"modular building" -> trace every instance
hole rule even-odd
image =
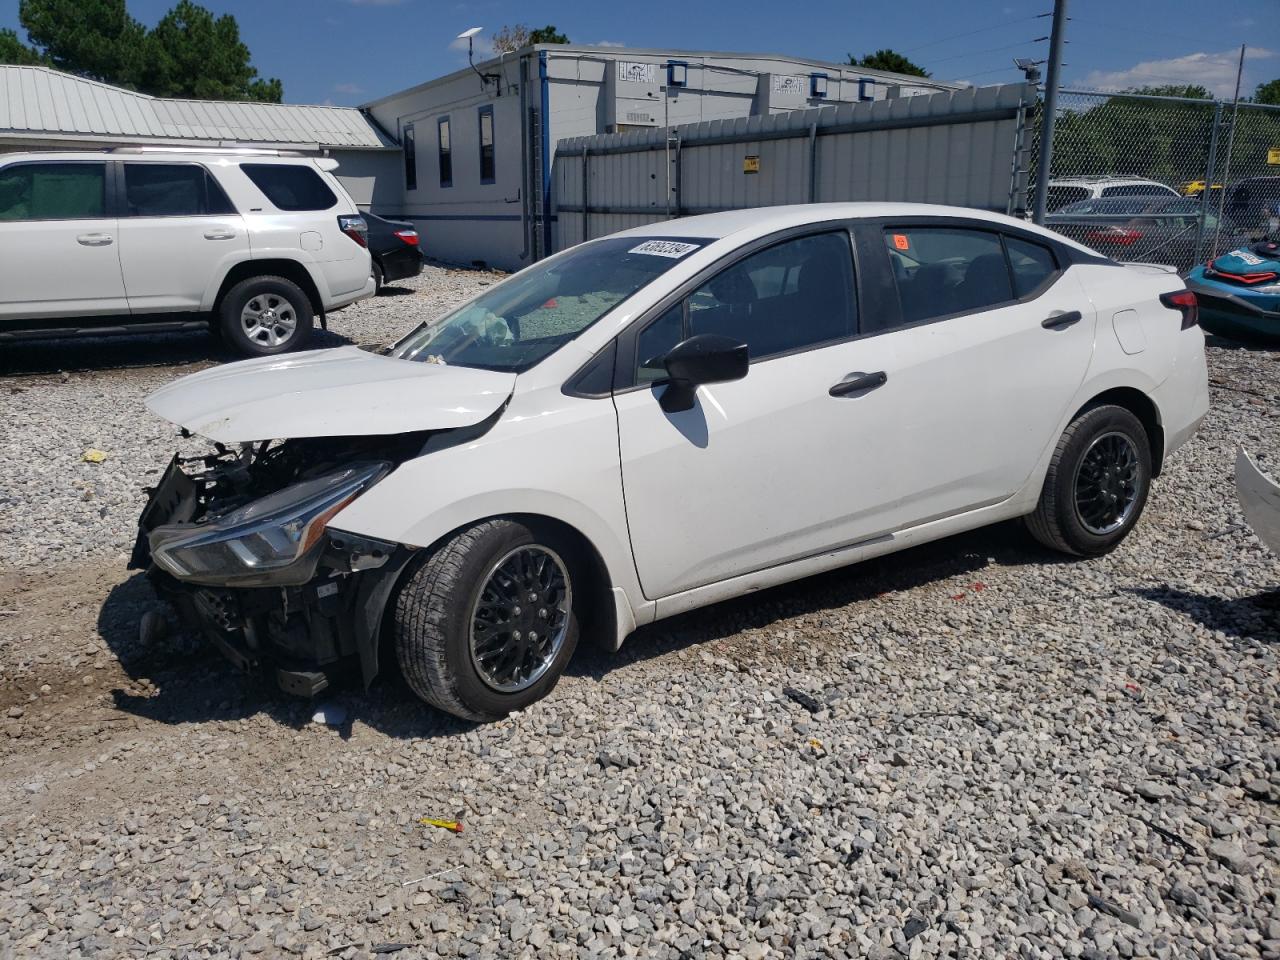
[[[515,269],[542,257],[552,249],[551,167],[558,142],[568,138],[775,114],[829,104],[875,101],[960,89],[959,85],[838,64],[773,55],[537,44],[363,105],[362,109],[403,147],[402,194],[397,204],[382,201],[391,191],[381,190],[373,212],[416,222],[427,254],[443,260]]]

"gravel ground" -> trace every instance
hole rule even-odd
[[[139,619],[163,616],[144,581],[122,569],[143,479],[170,455],[172,432],[140,408],[150,389],[211,361],[201,339],[6,349],[0,492],[0,957],[462,956],[473,957],[1119,957],[1280,958],[1280,564],[1243,525],[1230,479],[1234,443],[1243,442],[1280,475],[1280,356],[1211,344],[1212,411],[1199,436],[1170,460],[1135,535],[1105,559],[1068,563],[1031,545],[1014,524],[985,530],[721,605],[641,630],[614,656],[583,649],[551,698],[499,724],[472,726],[423,708],[394,677],[334,696],[350,717],[337,728],[312,722],[307,704],[248,684],[211,652],[173,629],[139,640]],[[433,268],[407,290],[336,314],[330,341],[381,342],[493,278]],[[462,819],[460,835],[417,823],[422,816]],[[81,462],[89,447],[108,453],[101,465]]]

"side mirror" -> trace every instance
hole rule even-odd
[[[659,400],[663,410],[670,413],[692,409],[697,385],[738,380],[748,375],[749,351],[747,345],[731,337],[713,334],[699,334],[686,339],[671,349],[662,359],[668,375],[667,387]]]

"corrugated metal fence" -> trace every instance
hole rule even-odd
[[[556,250],[608,233],[669,218],[730,209],[792,203],[869,200],[930,202],[1017,213],[1026,207],[1026,115],[1035,102],[1034,86],[1011,84],[763,116],[561,140],[557,146],[553,169]]]

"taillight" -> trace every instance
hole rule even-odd
[[[1093,230],[1086,234],[1085,242],[1095,245],[1129,246],[1140,240],[1143,235],[1141,231],[1113,226],[1102,229]]]
[[[419,246],[419,236],[417,231],[413,229],[404,229],[394,231],[394,235],[408,245],[415,246]]]
[[[362,216],[342,215],[337,218],[340,230],[362,247],[367,248],[368,244],[367,238],[368,232],[368,225]]]
[[[1181,314],[1181,329],[1187,329],[1198,325],[1198,301],[1195,293],[1189,290],[1180,290],[1159,295],[1161,303],[1168,308],[1178,310]]]

